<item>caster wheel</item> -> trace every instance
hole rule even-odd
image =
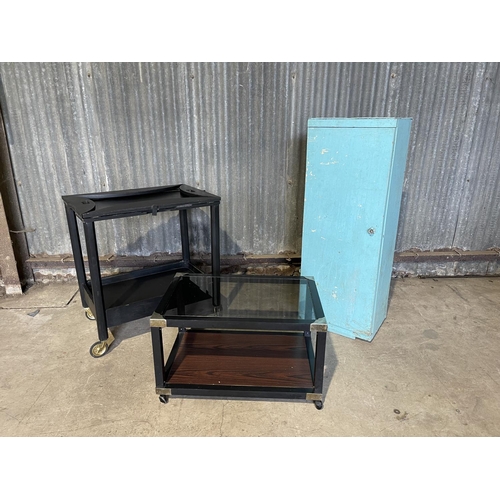
[[[314,403],[315,407],[319,410],[323,409],[323,402],[321,401],[314,401]]]
[[[90,348],[90,352],[91,356],[95,358],[99,358],[103,356],[107,353],[108,349],[109,348],[107,343],[99,341],[99,342],[94,343]]]
[[[168,402],[168,397],[164,395],[160,395],[159,398],[160,402],[164,404],[167,404]]]
[[[85,315],[88,320],[95,320],[95,317],[90,310],[85,310]]]

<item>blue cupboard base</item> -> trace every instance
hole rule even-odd
[[[374,331],[366,333],[353,331],[336,325],[328,321],[328,332],[331,333],[336,334],[353,339],[359,339],[367,341],[372,341],[379,329],[381,325]]]

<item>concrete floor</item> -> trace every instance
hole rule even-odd
[[[325,407],[319,412],[311,403],[295,402],[173,399],[166,405],[160,403],[155,392],[148,318],[114,328],[116,340],[109,353],[101,359],[94,359],[88,353],[90,345],[97,340],[96,323],[85,319],[75,284],[61,283],[34,286],[22,298],[0,298],[0,436],[362,436],[500,436],[500,278],[457,278],[395,279],[387,319],[371,343],[329,334],[327,343]]]

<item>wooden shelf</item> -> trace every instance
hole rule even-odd
[[[173,387],[177,385],[216,386],[229,386],[295,389],[313,391],[313,384],[305,337],[301,334],[275,334],[268,332],[208,332],[191,330],[182,335],[171,367],[165,375],[166,387]]]

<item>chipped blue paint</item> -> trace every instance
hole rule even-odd
[[[323,119],[309,119],[308,132],[306,178],[302,250],[302,275],[314,276],[328,323],[329,331],[352,338],[372,340],[387,315],[390,282],[411,123],[411,119],[380,118],[360,119]]]

